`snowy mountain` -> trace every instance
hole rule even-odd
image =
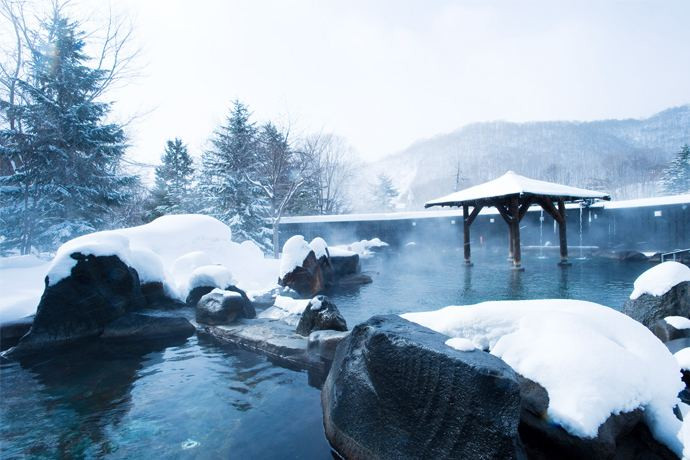
[[[391,177],[400,194],[398,206],[402,209],[418,209],[429,199],[494,178],[509,170],[531,177],[609,192],[617,199],[651,196],[657,193],[659,175],[682,145],[690,142],[690,104],[663,111],[645,119],[606,120],[586,122],[562,121],[515,123],[501,121],[469,124],[453,132],[416,142],[402,152],[387,157],[370,165],[362,180],[370,182],[381,172]],[[375,210],[377,204],[370,203],[368,208],[357,211]]]

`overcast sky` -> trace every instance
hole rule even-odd
[[[235,97],[249,105],[258,121],[269,120],[292,124],[294,132],[327,131],[344,136],[365,160],[400,151],[415,140],[458,128],[470,122],[501,119],[515,121],[570,119],[585,120],[616,117],[645,117],[665,108],[690,102],[690,0],[623,1],[284,1],[155,1],[123,0],[112,3],[114,9],[131,17],[135,25],[135,42],[142,50],[142,76],[116,92],[117,114],[148,113],[132,125],[132,155],[141,161],[157,162],[166,139],[180,136],[198,155],[215,127],[222,121]],[[108,0],[85,1],[83,8],[108,8]]]

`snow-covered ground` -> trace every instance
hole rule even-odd
[[[610,415],[643,408],[646,421],[655,437],[680,455],[683,448],[679,439],[680,423],[673,414],[673,407],[678,403],[677,394],[684,388],[676,360],[668,350],[646,327],[622,313],[601,305],[582,301],[556,299],[550,300],[499,301],[467,306],[451,306],[436,311],[402,314],[405,318],[451,337],[462,338],[502,359],[519,373],[539,383],[547,389],[550,399],[547,415],[573,435],[584,437],[596,437],[598,428]],[[448,345],[469,348],[467,341]]]
[[[92,233],[68,241],[59,248],[54,258],[49,262],[30,255],[0,258],[0,289],[3,294],[0,298],[0,321],[7,321],[34,314],[44,288],[44,280],[46,275],[51,286],[68,276],[77,262],[69,255],[77,251],[85,255],[115,255],[137,271],[142,282],[162,282],[171,297],[184,301],[190,290],[197,286],[210,285],[220,288],[233,284],[246,291],[250,297],[263,294],[277,287],[278,279],[303,261],[311,249],[319,256],[331,250],[322,238],[316,238],[308,244],[302,236],[291,237],[284,245],[282,260],[267,258],[252,241],[233,242],[230,228],[214,218],[201,215],[170,215],[161,217],[145,225],[129,228]],[[371,255],[371,248],[388,245],[378,239],[353,243],[349,246],[363,257]],[[356,252],[343,248],[332,248],[333,253],[352,254]],[[290,302],[278,300],[278,308]]]
[[[0,303],[0,322],[12,320],[34,314],[44,288],[44,280],[51,262],[39,258],[33,255],[25,255],[0,258]]]

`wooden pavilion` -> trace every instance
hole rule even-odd
[[[509,247],[514,269],[521,269],[520,222],[531,205],[539,205],[558,223],[559,232],[561,264],[567,264],[568,255],[566,231],[566,202],[592,202],[596,200],[610,200],[610,196],[604,193],[531,179],[509,171],[497,179],[426,202],[425,208],[436,206],[452,206],[463,207],[464,256],[466,264],[471,265],[470,234],[470,226],[484,207],[496,207],[499,213],[509,227]]]

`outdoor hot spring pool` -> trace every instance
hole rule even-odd
[[[242,350],[224,347],[193,336],[179,345],[165,348],[133,346],[104,346],[77,349],[55,357],[42,357],[20,363],[4,361],[0,365],[1,403],[0,408],[0,456],[4,458],[332,458],[323,433],[319,389],[309,385],[309,374],[273,365],[267,358]],[[434,309],[453,304],[466,304],[502,299],[570,298],[594,301],[619,309],[631,290],[633,281],[649,264],[598,259],[572,260],[572,267],[558,268],[556,254],[526,251],[523,258],[524,272],[511,271],[504,251],[473,253],[474,267],[465,267],[459,250],[425,252],[414,246],[397,253],[381,254],[364,262],[364,270],[371,272],[374,282],[355,291],[335,293],[332,297],[351,327],[373,315]]]

